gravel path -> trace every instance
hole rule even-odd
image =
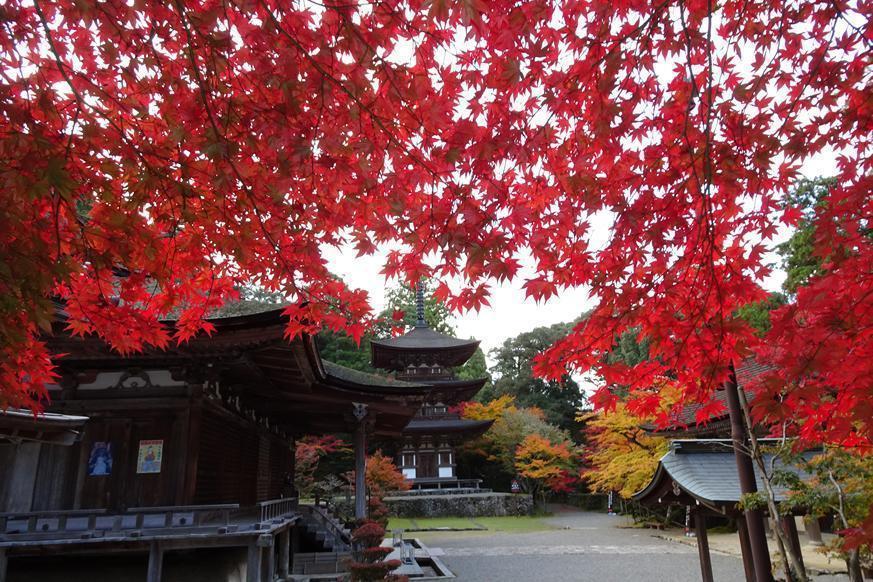
[[[455,574],[459,582],[529,581],[536,582],[570,581],[625,582],[695,582],[701,580],[696,548],[658,538],[647,530],[620,528],[626,522],[622,518],[558,507],[555,516],[546,520],[549,524],[564,529],[526,533],[431,533],[421,537],[429,547],[444,550],[442,559]],[[745,582],[741,560],[734,556],[712,553],[714,577],[717,582]],[[843,577],[827,576],[815,580],[834,582],[847,579]]]

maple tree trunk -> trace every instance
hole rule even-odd
[[[849,550],[846,560],[848,574],[851,582],[863,582],[863,574],[861,570],[859,550],[856,548]],[[829,471],[828,475],[829,479],[834,486],[837,492],[838,505],[836,512],[844,529],[848,529],[850,527],[847,519],[845,515],[845,494],[843,489],[835,478],[832,472]]]
[[[751,427],[753,426],[745,393],[741,390],[737,390],[740,405],[745,421],[745,427],[748,432],[751,456],[761,472],[762,479],[765,489],[768,509],[773,522],[773,527],[777,543],[778,551],[782,559],[787,579],[791,581],[804,582],[809,582],[805,567],[789,540],[776,502],[775,493],[770,480],[770,476],[767,472],[758,440]]]

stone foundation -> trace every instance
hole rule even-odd
[[[382,500],[387,506],[392,517],[447,517],[451,516],[464,517],[511,516],[529,515],[533,508],[533,501],[530,495],[488,492],[490,493],[412,495],[402,495],[386,497]]]

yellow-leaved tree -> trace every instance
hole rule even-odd
[[[628,498],[648,484],[655,472],[660,457],[667,452],[668,443],[666,439],[648,434],[640,427],[641,421],[639,417],[630,414],[623,403],[619,403],[613,411],[607,412],[580,414],[577,420],[586,423],[587,444],[584,455],[588,468],[584,469],[581,476],[589,483],[591,490],[604,493],[611,491],[615,491],[624,498]]]

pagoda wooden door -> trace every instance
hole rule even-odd
[[[431,451],[432,452],[418,452],[418,464],[416,474],[416,478],[433,478],[437,477],[437,470],[436,453]]]

